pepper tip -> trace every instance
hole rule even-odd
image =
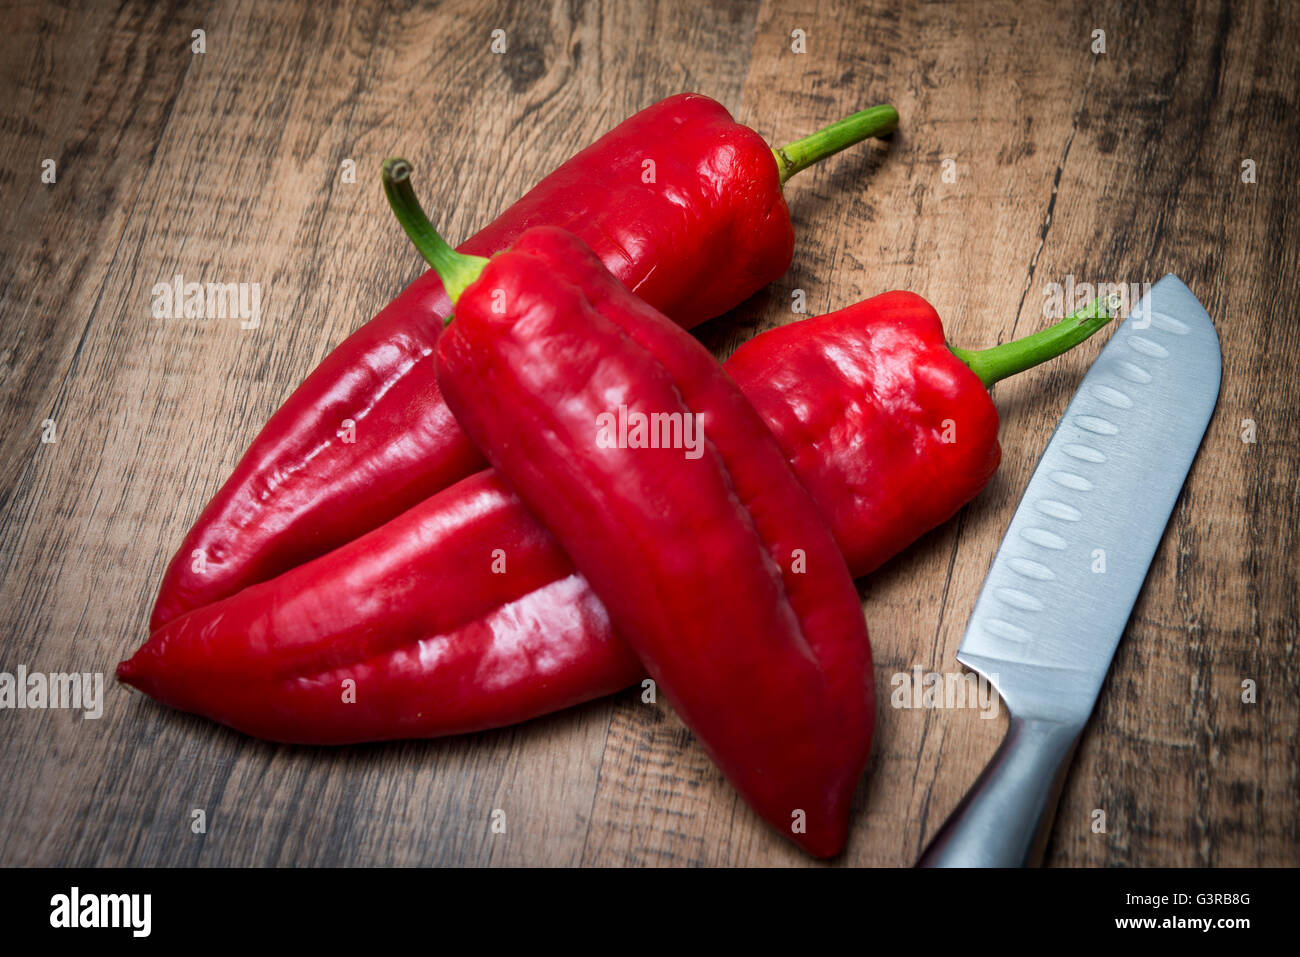
[[[135,658],[134,657],[121,661],[116,667],[115,672],[115,676],[118,681],[127,684],[134,684],[134,681],[138,676],[139,669],[135,662]]]

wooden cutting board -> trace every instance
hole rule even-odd
[[[0,671],[102,671],[109,679],[99,721],[62,711],[0,711],[0,864],[448,864],[729,865],[808,863],[744,807],[665,703],[650,707],[630,692],[517,727],[454,739],[329,750],[270,745],[163,708],[112,683],[112,667],[140,643],[161,572],[184,532],[267,417],[323,356],[422,270],[380,197],[379,162],[398,151],[415,161],[436,220],[450,238],[470,235],[556,164],[635,110],[681,89],[710,93],[772,142],[786,142],[863,106],[889,100],[903,115],[899,135],[834,157],[787,186],[799,244],[788,275],[700,334],[721,358],[754,333],[790,321],[795,288],[817,314],[891,288],[913,289],[935,303],[954,343],[981,348],[1042,328],[1054,289],[1071,282],[1145,282],[1176,271],[1215,317],[1225,354],[1221,400],[1073,766],[1048,856],[1053,865],[1300,865],[1297,576],[1300,144],[1300,16],[1291,4],[1213,2],[1137,12],[1129,2],[953,4],[790,2],[652,2],[248,3],[23,3],[7,11],[0,39],[0,410]],[[875,748],[842,864],[909,865],[992,753],[1006,724],[971,711],[891,709],[894,674],[958,670],[953,656],[992,555],[1039,453],[1100,341],[1061,360],[997,386],[1005,460],[992,486],[958,516],[862,584],[881,704]],[[261,322],[153,318],[150,290],[176,276],[262,285]],[[504,30],[505,53],[491,52],[493,30]]]

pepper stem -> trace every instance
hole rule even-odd
[[[413,167],[406,159],[392,158],[384,161],[382,176],[384,191],[389,203],[401,226],[422,256],[438,274],[453,305],[463,292],[481,273],[488,260],[482,257],[463,254],[456,251],[436,232],[416,197],[410,182]]]
[[[878,105],[851,115],[799,140],[772,150],[777,162],[782,185],[801,170],[852,145],[874,136],[879,137],[892,132],[898,127],[899,117],[896,109],[889,105]]]
[[[983,350],[967,350],[949,346],[950,350],[979,376],[987,388],[1009,376],[1016,374],[1062,354],[1085,340],[1112,320],[1122,307],[1122,299],[1116,292],[1108,296],[1100,297],[1057,324],[1026,337]]]

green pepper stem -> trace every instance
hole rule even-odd
[[[1123,302],[1117,293],[1096,299],[1058,324],[1020,339],[984,350],[967,350],[949,346],[952,352],[978,375],[987,388],[1009,376],[1016,374],[1062,354],[1088,338],[1112,320],[1118,314]]]
[[[869,137],[886,135],[897,129],[899,118],[897,110],[891,105],[878,105],[851,115],[808,136],[772,151],[776,159],[782,185],[798,172],[813,164]]]
[[[403,158],[392,158],[384,161],[382,176],[384,191],[389,203],[401,226],[422,256],[437,273],[453,305],[468,286],[480,275],[488,260],[482,257],[463,254],[456,251],[436,232],[416,197],[410,182],[413,166]]]

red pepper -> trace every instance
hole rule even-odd
[[[185,538],[165,573],[150,625],[152,631],[183,613],[265,580],[358,537],[485,464],[446,408],[429,367],[450,303],[435,273],[430,270],[326,357],[269,421]],[[868,109],[775,152],[710,98],[684,93],[661,101],[633,116],[551,173],[499,218],[460,247],[467,253],[488,254],[507,247],[527,228],[543,224],[565,227],[585,241],[620,280],[686,328],[723,313],[781,275],[791,262],[793,231],[780,186],[796,171],[853,143],[892,131],[898,120],[892,106]]]
[[[614,637],[606,612],[554,539],[491,470],[484,470],[427,499],[399,517],[332,552],[167,623],[117,671],[118,677],[168,705],[203,715],[257,737],[296,743],[336,744],[463,733],[518,722],[622,689],[644,675],[643,669],[626,644]]]
[[[119,677],[165,703],[268,739],[322,745],[451,734],[510,724],[613,692],[641,680],[645,670],[611,627],[603,607],[553,538],[490,469],[455,484],[371,533],[263,583],[173,620],[118,669]],[[918,295],[893,291],[834,313],[764,332],[734,354],[724,367],[776,437],[827,522],[855,577],[865,574],[960,508],[982,488],[998,462],[997,415],[979,374],[990,382],[1064,351],[1109,321],[1095,304],[1044,332],[979,353],[948,348],[935,310]]]
[[[856,591],[833,540],[766,427],[705,348],[618,282],[575,236],[553,227],[536,227],[487,262],[458,255],[444,244],[421,247],[447,284],[457,312],[436,352],[439,386],[462,426],[560,543],[606,608],[615,626],[733,785],[768,822],[818,857],[836,854],[846,838],[849,802],[867,759],[874,716],[870,653]],[[628,414],[675,419],[677,446],[634,447],[601,420]],[[398,216],[415,217],[405,161],[391,161],[385,171]],[[413,238],[430,240],[432,231],[407,225]],[[697,427],[705,431],[698,446],[688,438]]]
[[[911,543],[952,516],[987,484],[999,464],[998,415],[984,382],[946,345],[940,317],[923,298],[908,292],[890,292],[829,315],[781,327],[740,346],[727,363],[728,372],[744,385],[746,396],[763,417],[828,522],[855,577],[868,574]]]

